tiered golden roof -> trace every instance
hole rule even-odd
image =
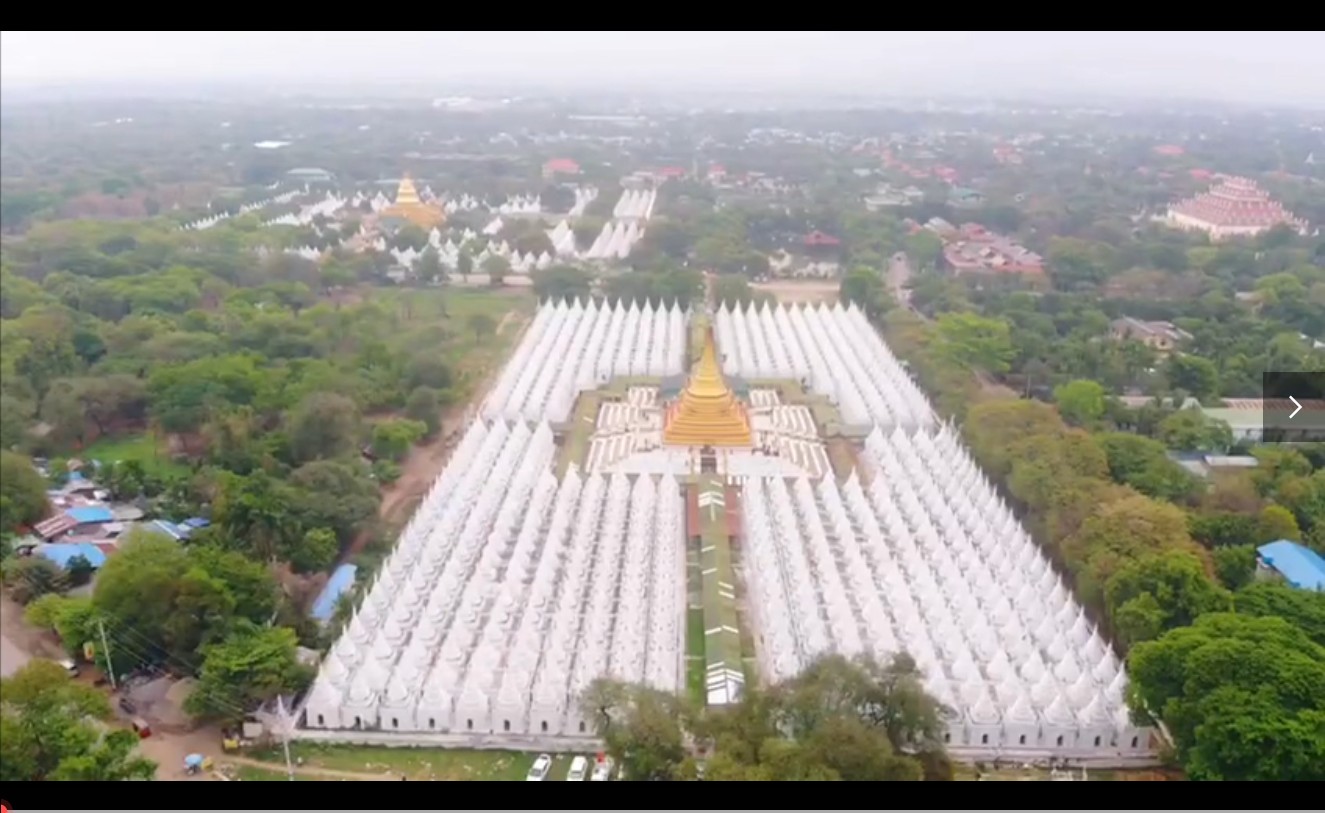
[[[664,443],[672,445],[727,447],[748,447],[753,445],[753,437],[748,414],[726,384],[718,364],[711,327],[705,333],[705,341],[701,357],[694,369],[679,400],[668,409],[664,430]]]
[[[425,203],[421,199],[411,179],[407,176],[401,179],[394,204],[382,210],[382,216],[400,218],[426,229],[441,225],[447,219],[441,207]]]

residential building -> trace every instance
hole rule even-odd
[[[985,203],[985,196],[977,190],[965,187],[955,186],[950,191],[948,196],[949,204],[957,208],[973,208],[981,206]]]
[[[943,260],[955,275],[974,274],[1020,275],[1036,277],[1045,275],[1045,265],[1042,257],[1008,238],[990,231],[977,224],[965,224],[954,234],[950,233],[945,237],[943,232],[934,229],[945,241]]]
[[[560,176],[575,176],[581,174],[581,168],[577,161],[567,158],[556,158],[548,161],[544,164],[542,172],[544,178],[550,180]]]
[[[1174,228],[1205,232],[1213,240],[1255,236],[1280,225],[1286,225],[1301,233],[1305,233],[1307,226],[1305,221],[1295,217],[1279,203],[1273,200],[1250,179],[1235,177],[1226,177],[1207,192],[1181,201],[1169,207],[1164,221]]]
[[[1235,442],[1261,442],[1265,437],[1265,425],[1285,429],[1275,440],[1282,442],[1308,441],[1325,436],[1325,400],[1299,400],[1297,405],[1286,399],[1226,398],[1222,407],[1202,407],[1203,414],[1210,419],[1223,421],[1229,425]]]
[[[1183,341],[1192,339],[1191,334],[1166,321],[1147,321],[1129,317],[1122,317],[1113,321],[1110,326],[1110,336],[1117,341],[1131,340],[1140,342],[1160,352],[1169,352]]]
[[[1287,540],[1279,540],[1261,546],[1257,549],[1258,573],[1262,576],[1281,580],[1298,589],[1317,591],[1325,591],[1325,558],[1301,544]]]

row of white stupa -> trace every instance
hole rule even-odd
[[[587,306],[577,301],[569,305],[562,301],[542,306],[481,409],[485,419],[568,421],[577,393],[600,387],[616,376],[666,376],[684,373],[686,360],[686,313],[674,304],[667,308],[655,308],[651,303],[607,306],[592,300]]]
[[[265,199],[244,204],[239,208],[239,215],[260,210],[269,206],[287,204],[301,194],[305,194],[309,191],[306,186],[303,190],[293,190]],[[210,228],[223,220],[230,218],[231,214],[227,212],[222,212],[182,225],[183,230],[204,230]]]
[[[617,220],[605,223],[591,247],[581,255],[583,259],[597,260],[626,259],[635,245],[642,237],[644,232],[639,220]]]
[[[301,207],[299,213],[290,213],[265,221],[264,226],[276,226],[285,225],[298,227],[310,225],[317,217],[330,217],[348,204],[348,199],[337,196],[329,191],[322,199]]]
[[[724,372],[750,380],[777,378],[803,381],[811,391],[825,394],[838,408],[847,424],[917,427],[935,426],[935,417],[924,396],[858,307],[819,303],[808,307],[781,304],[739,307],[731,304],[719,308],[715,316],[715,336]]]
[[[683,506],[675,478],[581,477],[573,467],[560,481],[550,472],[556,444],[548,424],[473,423],[336,644],[324,660],[303,711],[309,728],[468,733],[498,736],[590,734],[577,700],[591,681],[606,674],[673,693],[681,691],[685,608]]]
[[[867,443],[865,462],[875,473],[868,489],[854,473],[840,489],[831,476],[821,480],[769,478],[744,480],[746,575],[761,624],[761,672],[776,680],[795,675],[820,652],[869,653],[880,659],[905,650],[924,672],[926,689],[949,709],[945,722],[949,744],[987,753],[1146,753],[1151,732],[1131,723],[1123,699],[1126,679],[1122,665],[947,427],[908,434],[899,427],[888,434],[876,428]]]
[[[620,219],[650,219],[657,197],[657,189],[650,188],[648,189],[628,189],[624,190],[614,207],[613,217]]]
[[[545,270],[554,264],[554,257],[545,251],[536,254],[532,252],[524,253],[511,249],[506,241],[490,241],[476,253],[471,255],[474,262],[475,270],[481,270],[482,263],[492,256],[505,257],[509,262],[512,270],[518,273],[528,273],[535,270]],[[372,244],[377,251],[388,251],[399,265],[412,268],[424,252],[412,248],[398,249],[388,249],[386,241],[380,238]],[[454,272],[458,267],[461,253],[460,248],[449,240],[440,246],[429,246],[436,252],[440,265]]]

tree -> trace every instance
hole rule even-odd
[[[424,386],[418,386],[410,393],[405,406],[405,413],[411,420],[424,422],[427,437],[435,436],[441,427],[441,406],[436,389]]]
[[[438,251],[429,245],[414,262],[412,269],[419,279],[425,282],[431,283],[445,280],[445,270],[442,265]]]
[[[995,374],[1007,372],[1015,355],[1009,324],[1005,320],[988,318],[967,312],[942,314],[937,321],[937,346],[934,351],[942,358],[967,369],[984,371]]]
[[[198,686],[185,702],[188,712],[204,717],[236,722],[263,703],[278,696],[299,691],[312,679],[311,671],[299,663],[297,656],[298,641],[293,630],[281,627],[261,627],[246,621],[238,624],[234,630],[223,639],[204,648]]]
[[[1222,584],[1229,589],[1236,590],[1249,585],[1254,578],[1257,560],[1256,548],[1252,545],[1230,545],[1214,549],[1212,558],[1216,574]]]
[[[495,287],[502,285],[505,277],[511,273],[511,265],[509,260],[505,257],[493,254],[483,260],[481,268],[482,272],[488,275],[490,284]]]
[[[1199,400],[1209,399],[1217,396],[1219,389],[1219,376],[1217,367],[1208,359],[1197,356],[1175,353],[1169,357],[1165,371],[1171,388],[1187,392]]]
[[[1257,581],[1249,584],[1234,595],[1234,605],[1237,612],[1244,615],[1281,617],[1300,629],[1318,645],[1325,646],[1325,593],[1298,589],[1274,581]]]
[[[1269,505],[1262,509],[1257,519],[1256,532],[1257,542],[1261,544],[1284,539],[1292,541],[1301,541],[1302,533],[1292,513],[1281,505]]]
[[[30,526],[49,514],[50,508],[46,492],[46,483],[29,458],[4,449],[0,454],[0,532],[12,532],[23,526]]]
[[[1168,448],[1179,451],[1197,451],[1217,453],[1227,451],[1232,445],[1232,432],[1227,423],[1209,418],[1197,408],[1181,409],[1162,420],[1158,428],[1158,435]]]
[[[99,690],[72,681],[63,667],[50,661],[36,660],[0,682],[0,782],[44,781],[115,781],[152,779],[155,773],[155,764],[135,754],[138,738],[134,733],[122,730],[105,731],[100,722],[111,720],[109,703]]]
[[[4,584],[9,589],[14,600],[22,605],[49,594],[59,594],[68,589],[69,583],[67,575],[59,566],[44,557],[32,556],[6,562],[4,568]]]
[[[581,269],[569,266],[555,266],[545,271],[535,272],[533,276],[533,285],[535,293],[541,300],[572,300],[586,298],[590,295],[592,279],[588,273]]]
[[[1203,613],[1229,609],[1231,597],[1209,579],[1199,558],[1188,550],[1168,550],[1133,561],[1123,567],[1108,580],[1105,592],[1105,606],[1114,620],[1118,635],[1126,645],[1153,639],[1168,629],[1188,625]]]
[[[492,317],[485,313],[474,313],[469,316],[467,321],[470,330],[474,332],[477,341],[481,341],[485,338],[492,335],[496,328],[496,322]]]
[[[350,398],[336,393],[318,392],[305,397],[288,415],[288,429],[291,451],[299,462],[335,457],[352,453],[356,450],[360,432],[360,418],[358,408]]]
[[[857,268],[846,275],[842,280],[839,294],[842,301],[854,304],[863,310],[870,319],[877,322],[893,305],[891,298],[878,272],[869,268]]]
[[[420,421],[401,419],[392,419],[375,423],[372,434],[372,442],[373,450],[378,456],[399,461],[408,452],[412,445],[428,433],[428,425]]]
[[[1188,550],[1199,555],[1199,549],[1189,538],[1185,513],[1174,506],[1157,502],[1138,494],[1096,506],[1075,534],[1063,542],[1063,554],[1070,568],[1077,574],[1079,591],[1084,601],[1095,602],[1104,596],[1105,588],[1111,578],[1133,561],[1171,550]]]
[[[1078,426],[1089,426],[1095,424],[1105,413],[1105,390],[1097,381],[1078,379],[1058,386],[1054,390],[1054,398],[1060,412],[1068,422]]]
[[[1225,613],[1211,613],[1198,618],[1192,626],[1176,628],[1157,640],[1136,645],[1129,654],[1129,703],[1134,714],[1144,719],[1157,716],[1165,722],[1174,739],[1178,757],[1191,779],[1238,781],[1317,781],[1325,779],[1325,710],[1325,651],[1301,630],[1279,617],[1255,617]]]
[[[1166,447],[1158,441],[1128,432],[1110,432],[1095,435],[1096,440],[1106,453],[1111,478],[1116,482],[1130,486],[1148,496],[1173,501],[1194,494],[1199,482],[1180,465],[1168,457]]]
[[[681,769],[687,758],[678,698],[647,687],[627,685],[601,679],[593,682],[580,698],[581,711],[596,733],[605,743],[607,751],[632,781],[662,780],[679,778]]]
[[[77,555],[69,559],[65,566],[66,576],[70,587],[78,587],[88,584],[91,580],[95,572],[95,568],[85,556]]]

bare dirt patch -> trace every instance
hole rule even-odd
[[[836,301],[839,295],[839,283],[834,280],[779,280],[752,284],[752,289],[773,294],[779,302],[787,304],[825,302]]]

